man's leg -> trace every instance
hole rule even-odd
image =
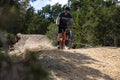
[[[57,44],[60,45],[60,39],[62,35],[61,33],[58,33],[57,40]]]
[[[57,42],[58,46],[56,47],[60,48],[60,39],[62,36],[62,27],[60,26],[58,26],[58,31]]]

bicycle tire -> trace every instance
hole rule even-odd
[[[73,46],[73,43],[74,39],[73,38],[73,34],[71,30],[69,30],[68,39],[68,46],[70,50]]]

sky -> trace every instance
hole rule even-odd
[[[48,4],[54,5],[54,4],[58,2],[58,3],[63,5],[67,4],[68,0],[38,0],[34,2],[30,2],[30,4],[36,9],[34,10],[38,10],[42,9],[42,7],[46,6]]]

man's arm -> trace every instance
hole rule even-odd
[[[58,16],[56,20],[56,24],[59,25],[60,21],[60,17]]]

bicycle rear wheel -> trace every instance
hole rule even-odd
[[[74,40],[73,35],[71,30],[69,30],[68,33],[68,45],[69,49],[72,48],[73,48],[73,44]]]

